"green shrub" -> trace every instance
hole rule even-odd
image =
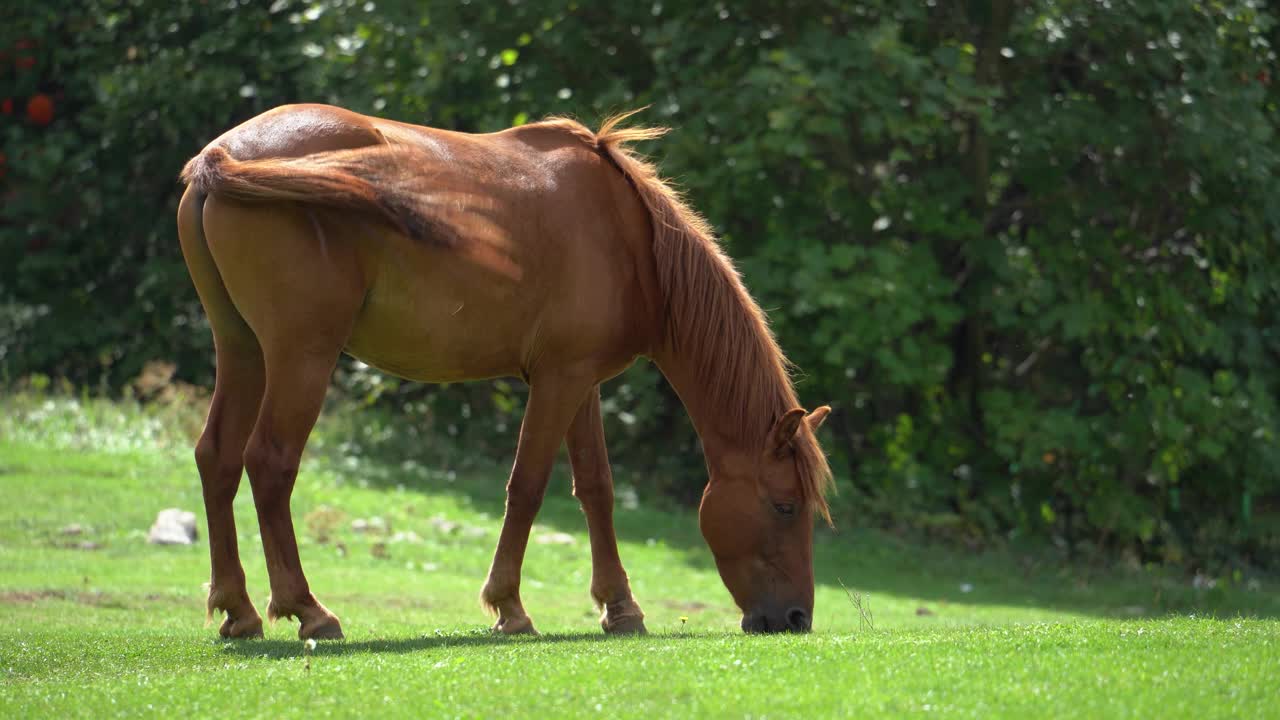
[[[1273,563],[1280,546],[1280,453],[1277,449],[1280,335],[1273,317],[1280,289],[1275,66],[1277,25],[1257,3],[1148,0],[933,3],[815,2],[802,9],[773,3],[436,3],[151,3],[79,1],[4,10],[0,48],[33,47],[34,68],[3,60],[0,87],[22,107],[36,93],[52,97],[54,117],[46,127],[16,115],[0,116],[5,175],[0,181],[0,363],[10,378],[38,371],[115,388],[155,357],[177,361],[181,378],[209,382],[209,336],[176,248],[173,225],[181,163],[222,130],[279,102],[324,101],[401,119],[469,131],[492,130],[555,113],[594,121],[610,111],[651,104],[646,120],[678,129],[653,152],[717,226],[798,367],[804,401],[838,407],[827,442],[842,469],[841,522],[896,524],[972,540],[1013,535],[1049,536],[1071,548],[1133,551],[1148,559],[1200,564]],[[611,445],[619,465],[652,476],[663,492],[694,499],[701,462],[687,422],[652,368],[641,366],[605,391]],[[524,391],[509,384],[425,389],[382,380],[353,365],[339,376],[343,389],[423,419],[423,430],[485,452],[508,453]]]

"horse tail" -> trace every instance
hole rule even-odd
[[[479,241],[462,239],[452,224],[442,221],[430,204],[431,193],[425,191],[421,170],[427,163],[412,146],[378,145],[316,153],[300,157],[235,160],[224,147],[210,146],[185,164],[180,179],[201,194],[251,202],[293,202],[310,206],[349,210],[368,215],[413,240],[456,252],[504,276],[517,279],[522,272],[501,249]]]
[[[301,157],[236,160],[221,146],[211,146],[189,161],[182,171],[181,179],[202,194],[219,196],[242,201],[289,201],[368,213],[406,235],[419,239],[440,239],[425,237],[425,223],[410,209],[391,184],[385,182],[377,170],[377,160],[385,157],[386,145],[320,153]]]

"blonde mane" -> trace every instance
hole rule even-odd
[[[595,134],[576,121],[557,117],[545,121],[575,134],[605,154],[631,182],[651,215],[653,227],[653,250],[660,288],[666,303],[666,338],[672,349],[694,360],[696,379],[702,386],[721,389],[711,394],[715,412],[739,427],[751,447],[762,446],[773,423],[787,411],[800,406],[789,373],[791,367],[769,328],[766,316],[747,291],[730,258],[722,250],[709,223],[685,203],[679,193],[661,178],[655,166],[625,146],[629,143],[659,138],[667,132],[666,128],[618,127],[638,110],[609,117]],[[802,423],[793,443],[802,494],[830,522],[826,496],[832,477],[828,462],[807,423]]]

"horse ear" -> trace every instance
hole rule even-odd
[[[799,428],[801,422],[805,416],[805,411],[799,407],[788,411],[776,421],[769,434],[767,447],[775,454],[779,454],[788,447]]]
[[[816,433],[825,421],[831,411],[830,406],[824,405],[811,412],[804,418],[809,427],[812,432]]]

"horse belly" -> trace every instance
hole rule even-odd
[[[522,374],[521,350],[528,307],[521,307],[512,288],[494,283],[493,278],[448,253],[425,251],[426,263],[421,256],[411,260],[384,264],[368,294],[346,347],[347,353],[372,366],[407,379],[424,382],[454,382]]]

